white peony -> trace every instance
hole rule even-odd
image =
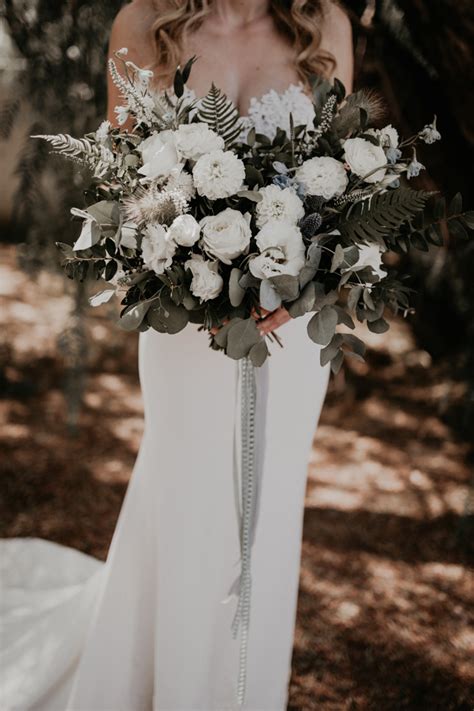
[[[289,188],[281,188],[275,185],[270,185],[260,189],[259,193],[262,199],[257,203],[256,212],[256,218],[257,226],[262,227],[269,219],[283,220],[293,223],[297,223],[304,215],[304,210],[302,202],[293,189]]]
[[[386,172],[387,158],[382,147],[373,144],[365,139],[357,137],[358,138],[348,139],[344,142],[345,160],[354,174],[362,178],[368,183],[376,183],[380,181],[384,178]]]
[[[262,279],[282,274],[297,276],[300,272],[305,262],[305,248],[300,230],[296,225],[277,220],[269,220],[256,235],[256,241],[261,254],[249,260],[249,270],[256,277]]]
[[[142,253],[143,259],[147,267],[153,270],[157,274],[162,274],[166,268],[171,266],[177,246],[173,239],[170,238],[168,233],[162,225],[155,223],[147,226],[142,241]]]
[[[165,178],[173,173],[175,174],[181,170],[180,159],[176,148],[175,137],[173,131],[168,130],[153,134],[138,145],[137,150],[142,154],[143,166],[137,171],[148,180],[152,180],[156,178]]]
[[[193,168],[194,183],[199,194],[213,200],[228,197],[239,191],[242,187],[245,176],[245,171],[243,162],[230,151],[215,150],[200,157]]]
[[[304,162],[297,170],[295,174],[296,180],[303,185],[308,194],[322,197],[326,200],[342,195],[347,187],[348,181],[346,170],[341,162],[331,157],[325,156],[312,158]]]
[[[175,218],[168,230],[168,238],[173,240],[178,244],[182,246],[189,247],[193,246],[199,238],[200,232],[200,228],[199,224],[193,216],[189,214],[183,214]]]
[[[195,161],[204,154],[217,150],[224,149],[225,144],[223,138],[210,128],[204,123],[193,123],[189,124],[184,124],[180,125],[175,134],[177,148],[182,157]]]
[[[204,301],[214,299],[221,293],[223,286],[223,279],[218,273],[218,263],[206,260],[200,255],[193,255],[192,258],[186,261],[184,267],[190,269],[193,276],[190,287],[192,294]]]
[[[349,268],[341,270],[342,274],[346,271],[358,271],[370,266],[372,270],[381,280],[388,275],[382,266],[382,251],[379,245],[371,244],[373,245],[358,245],[359,255],[357,262]]]
[[[239,211],[229,208],[227,208],[214,216],[206,216],[200,222],[202,233],[202,241],[203,247],[206,252],[227,264],[230,264],[232,259],[244,253],[247,249],[250,243],[251,233],[248,216],[244,216]]]

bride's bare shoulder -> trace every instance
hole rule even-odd
[[[156,17],[153,0],[133,0],[129,4],[125,5],[116,16],[112,24],[109,42],[109,55],[123,47],[127,47],[129,51],[129,58],[141,66],[152,62],[154,55],[154,43],[152,31],[153,24]]]

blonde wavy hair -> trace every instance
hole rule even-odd
[[[327,76],[335,65],[335,58],[328,52],[321,50],[321,26],[325,11],[331,0],[270,0],[270,11],[274,18],[277,29],[286,37],[295,50],[295,68],[301,81],[307,85],[310,76],[315,75]],[[156,52],[154,67],[159,69],[164,79],[171,80],[176,67],[182,60],[183,38],[197,30],[212,10],[215,0],[153,0],[152,4],[156,13],[156,19],[151,27],[155,42]]]

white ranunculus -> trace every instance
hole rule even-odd
[[[298,182],[302,184],[308,194],[322,197],[326,200],[342,195],[347,187],[348,181],[346,170],[341,162],[329,156],[313,157],[305,162],[296,170],[295,177]]]
[[[137,170],[145,179],[150,180],[157,178],[165,178],[172,174],[180,171],[181,167],[174,134],[170,129],[159,133],[154,133],[137,146],[137,150],[142,154],[143,166]]]
[[[223,286],[223,279],[218,273],[218,262],[206,260],[200,255],[193,255],[192,258],[186,261],[184,267],[190,269],[193,276],[190,287],[192,294],[203,301],[207,301],[215,298],[221,293]]]
[[[142,241],[142,253],[143,259],[147,267],[153,270],[157,274],[162,274],[165,270],[171,266],[177,246],[173,239],[170,238],[168,233],[162,225],[155,223],[147,226]]]
[[[199,224],[193,216],[189,214],[183,214],[175,218],[168,230],[168,237],[173,240],[178,244],[182,246],[189,247],[193,246],[199,238],[200,232],[200,228]]]
[[[202,244],[205,251],[216,258],[227,264],[231,264],[231,260],[244,253],[248,248],[250,242],[251,234],[248,216],[244,216],[239,211],[229,208],[227,208],[214,216],[206,216],[200,222],[202,233]]]
[[[262,227],[269,219],[284,220],[291,223],[297,223],[304,215],[304,208],[302,202],[293,189],[289,188],[281,188],[275,185],[270,185],[262,188],[258,191],[262,199],[257,203],[256,212],[256,218],[257,226]]]
[[[282,274],[297,276],[300,272],[305,263],[305,247],[300,230],[296,225],[278,220],[269,220],[256,235],[257,245],[260,251],[260,255],[251,259],[249,263],[249,270],[256,277],[262,279]]]
[[[350,268],[341,270],[342,274],[346,271],[358,271],[370,266],[374,273],[381,279],[385,278],[387,274],[382,265],[382,251],[379,245],[372,244],[374,245],[358,245],[359,255],[357,262],[352,266]]]
[[[225,143],[223,139],[205,123],[193,123],[189,124],[181,124],[175,133],[176,141],[176,146],[182,157],[195,161],[203,155],[212,151],[217,150],[224,149]]]
[[[242,187],[245,176],[245,170],[243,162],[230,151],[215,150],[200,157],[197,161],[193,168],[193,174],[195,186],[199,194],[213,200],[221,198],[229,197],[239,191]]]
[[[373,144],[369,141],[362,138],[356,137],[357,138],[348,139],[344,142],[345,160],[354,174],[362,178],[368,183],[376,183],[383,179],[386,172],[387,158],[382,147]]]

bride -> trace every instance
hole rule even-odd
[[[297,599],[307,462],[314,432],[326,392],[329,370],[319,365],[319,350],[306,336],[306,317],[292,320],[283,308],[262,317],[258,325],[264,334],[277,329],[285,347],[276,349],[257,374],[257,449],[261,484],[252,558],[251,618],[246,659],[247,679],[244,705],[236,703],[239,642],[231,634],[236,598],[228,593],[238,572],[240,549],[233,476],[236,363],[209,348],[207,337],[193,326],[172,337],[149,330],[139,335],[139,371],[145,410],[145,433],[105,564],[72,549],[39,539],[12,539],[1,542],[2,618],[0,707],[5,711],[219,711],[242,708],[252,711],[281,711],[286,709]],[[137,66],[153,66],[157,91],[169,85],[174,67],[195,54],[198,58],[191,75],[191,95],[204,96],[213,80],[232,99],[241,114],[243,126],[272,136],[278,126],[288,128],[290,110],[297,124],[312,122],[314,114],[307,92],[309,75],[337,76],[350,91],[352,79],[352,46],[349,20],[337,4],[317,0],[134,0],[117,15],[110,38],[110,55],[124,46]],[[119,98],[113,85],[109,85],[109,118],[113,123]]]

